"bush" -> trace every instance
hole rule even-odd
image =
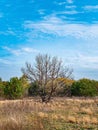
[[[95,83],[96,88],[97,90],[97,94],[98,92],[98,81],[94,81]]]
[[[74,96],[97,96],[98,94],[98,92],[96,86],[96,82],[93,80],[85,79],[81,79],[73,83],[72,87],[71,88],[71,95]]]
[[[23,97],[27,97],[28,95],[28,89],[30,86],[30,84],[26,76],[25,75],[21,75],[23,76],[19,78],[20,81],[23,88],[24,94],[23,92]]]
[[[36,82],[32,82],[30,85],[29,89],[28,90],[28,94],[31,96],[37,96],[38,95],[39,87],[37,83]]]
[[[3,95],[3,85],[4,84],[0,83],[0,97],[4,96]]]
[[[4,88],[7,83],[6,81],[0,81],[0,97],[3,98],[4,96]]]
[[[56,90],[56,96],[71,96],[71,87],[74,81],[75,80],[64,78],[59,78],[59,81],[63,79],[63,86],[59,86]]]
[[[11,77],[10,82],[7,82],[4,88],[4,93],[5,97],[7,97],[9,99],[16,99],[22,97],[23,93],[23,89],[21,81],[16,77],[13,78],[12,79]]]

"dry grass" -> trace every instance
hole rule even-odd
[[[81,99],[61,98],[55,98],[54,100],[49,103],[45,104],[40,102],[40,100],[31,99],[17,100],[10,100],[0,101],[0,130],[98,130],[98,98],[92,99]]]

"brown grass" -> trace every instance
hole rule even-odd
[[[54,100],[49,103],[45,104],[46,103],[41,103],[39,99],[38,100],[34,99],[14,100],[10,100],[0,101],[0,130],[89,130],[87,129],[94,130],[98,130],[98,98],[92,99],[84,99],[62,98],[55,98]]]

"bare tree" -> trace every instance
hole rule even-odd
[[[36,56],[35,63],[34,65],[29,64],[31,63],[26,63],[26,67],[22,69],[23,75],[24,73],[31,82],[36,82],[38,84],[39,88],[39,96],[41,97],[42,101],[42,102],[46,102],[50,101],[51,98],[53,94],[58,86],[62,86],[65,85],[62,79],[61,81],[57,80],[60,78],[71,78],[73,71],[73,70],[63,66],[62,61],[60,60],[56,57],[51,57],[48,55],[47,54],[43,55],[40,54]]]

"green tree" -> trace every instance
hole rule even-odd
[[[30,84],[26,76],[27,75],[22,75],[19,79],[23,88],[23,93],[24,91],[23,95],[25,96],[28,96],[28,89],[30,85]]]
[[[4,86],[3,82],[0,82],[0,97],[3,97],[4,93],[4,89],[3,91],[4,88]]]
[[[98,95],[98,92],[96,86],[96,82],[92,80],[88,79],[81,79],[77,81],[73,83],[73,84],[71,88],[71,94],[75,96],[94,96]]]
[[[37,83],[36,82],[32,82],[30,85],[29,89],[28,87],[28,92],[30,96],[38,96],[39,94],[39,87]]]
[[[2,78],[0,76],[0,82],[2,82]]]
[[[9,99],[16,99],[22,97],[23,93],[23,91],[22,82],[16,77],[14,77],[10,79],[10,82],[7,82],[7,83],[4,88],[4,95]]]
[[[0,84],[0,97],[3,98],[4,98],[4,88],[7,83],[7,81],[2,81],[1,79]]]

